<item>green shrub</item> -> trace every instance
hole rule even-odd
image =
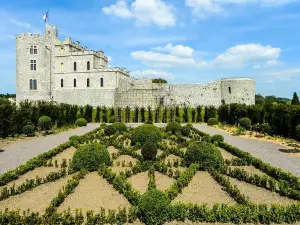
[[[110,125],[106,127],[105,126],[104,133],[105,135],[110,136],[116,133],[116,131],[117,131],[115,127],[111,125]]]
[[[299,141],[300,140],[300,124],[296,126],[296,137]]]
[[[200,169],[207,170],[215,168],[219,168],[222,164],[223,161],[222,156],[220,152],[213,144],[205,142],[192,142],[188,147],[185,155],[185,159],[187,164],[190,165],[193,163],[197,163],[200,165]]]
[[[251,127],[251,120],[249,118],[245,117],[240,119],[239,120],[239,125],[247,130],[249,130]]]
[[[139,217],[143,223],[151,225],[154,224],[162,224],[167,217],[167,211],[169,203],[169,200],[166,194],[156,189],[152,189],[148,191],[143,195],[142,195],[138,203],[138,211]]]
[[[152,120],[148,120],[145,124],[149,124],[153,125],[153,121]]]
[[[268,123],[264,123],[260,125],[260,130],[261,132],[266,134],[270,134],[272,129],[270,125]]]
[[[139,143],[142,145],[143,145],[147,142],[145,141],[151,141],[155,143],[159,142],[161,139],[161,133],[159,129],[153,125],[148,124],[144,124],[134,129],[132,135],[132,143],[135,144]]]
[[[51,118],[47,116],[43,116],[39,118],[38,122],[38,126],[39,126],[41,130],[49,130],[51,128],[52,124],[51,122]]]
[[[187,123],[186,126],[190,128],[193,128],[193,124],[191,123]]]
[[[224,137],[221,135],[217,134],[212,136],[212,140],[213,144],[215,142],[221,143],[219,142],[224,142]]]
[[[100,128],[104,128],[103,129],[107,127],[107,124],[103,123],[101,125],[100,123]]]
[[[176,122],[171,122],[167,124],[166,128],[166,132],[170,131],[173,133],[171,134],[176,134],[176,132],[181,132],[181,127],[180,123]]]
[[[126,132],[127,131],[127,127],[124,123],[120,122],[116,122],[111,125],[117,130],[115,131],[118,131],[120,133]]]
[[[100,144],[85,144],[87,145],[80,146],[75,152],[72,159],[71,165],[71,169],[75,170],[73,171],[78,171],[82,169],[85,169],[89,171],[95,171],[99,169],[100,165],[104,164],[109,165],[110,163],[110,157],[109,152],[108,152],[106,147]]]
[[[75,123],[76,126],[82,127],[87,125],[87,120],[84,118],[80,118],[76,120]]]
[[[190,127],[186,126],[184,126],[183,128],[182,126],[181,132],[183,136],[189,136],[191,130]]]
[[[69,142],[70,140],[73,146],[77,146],[79,144],[83,143],[83,138],[80,136],[74,135],[69,137]]]
[[[218,121],[217,118],[210,118],[207,123],[210,127],[211,126],[218,125]]]
[[[25,135],[28,136],[34,136],[35,132],[35,130],[34,126],[30,125],[25,125],[22,130]]]
[[[180,117],[176,117],[175,120],[175,122],[180,123],[181,121]]]
[[[157,147],[156,143],[155,143],[151,141],[147,141],[142,147],[141,152],[142,155],[144,160],[154,160],[156,158],[157,152]]]
[[[115,123],[115,117],[113,116],[112,115],[109,119],[109,123]]]

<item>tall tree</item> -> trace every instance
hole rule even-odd
[[[294,105],[300,105],[299,99],[296,92],[294,92],[293,97],[291,104]]]

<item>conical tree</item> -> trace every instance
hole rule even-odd
[[[294,105],[299,105],[300,104],[299,99],[296,92],[294,92],[293,97],[291,104]]]

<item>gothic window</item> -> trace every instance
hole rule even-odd
[[[30,60],[30,70],[32,71],[36,71],[36,60]]]
[[[90,80],[91,79],[87,78],[87,87],[90,87]]]
[[[64,72],[64,63],[62,61],[61,66],[61,72]]]
[[[34,54],[37,54],[37,46],[34,46]]]
[[[100,80],[100,86],[103,87],[104,86],[104,82],[102,77]]]
[[[63,55],[64,53],[64,48],[62,46],[60,49],[60,54]]]
[[[35,78],[33,81],[33,89],[36,90],[37,90],[37,80]]]
[[[77,64],[78,63],[74,62],[74,71],[78,70],[77,69]]]
[[[87,70],[90,70],[90,62],[88,60],[87,65]]]
[[[231,95],[231,87],[228,87],[229,92]]]
[[[34,80],[30,79],[30,90],[34,89],[33,88],[33,81]]]
[[[74,79],[74,87],[76,87],[76,79]]]
[[[61,87],[63,87],[63,79],[61,79]]]

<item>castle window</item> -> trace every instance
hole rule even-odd
[[[64,53],[64,49],[65,48],[61,47],[60,52],[61,55],[65,54]]]
[[[37,46],[34,46],[34,54],[37,54]]]
[[[63,79],[61,79],[61,87],[63,87]]]
[[[33,81],[34,80],[30,79],[30,90],[34,89],[33,88]]]
[[[64,63],[62,61],[61,66],[61,70],[60,68],[61,72],[64,72]]]
[[[35,78],[33,81],[33,89],[36,90],[37,90],[37,80]]]
[[[36,60],[30,60],[30,70],[35,71],[36,71]]]
[[[74,71],[78,70],[77,69],[77,64],[78,63],[74,62]]]
[[[87,70],[90,70],[90,62],[88,60],[87,65]]]
[[[100,80],[100,86],[103,87],[104,86],[104,82],[102,77]]]
[[[229,92],[231,95],[231,87],[228,87]]]
[[[74,87],[76,87],[76,79],[74,79]]]
[[[91,79],[87,78],[87,87],[90,87],[90,80]]]
[[[30,54],[33,54],[33,46],[31,46],[30,49]]]

